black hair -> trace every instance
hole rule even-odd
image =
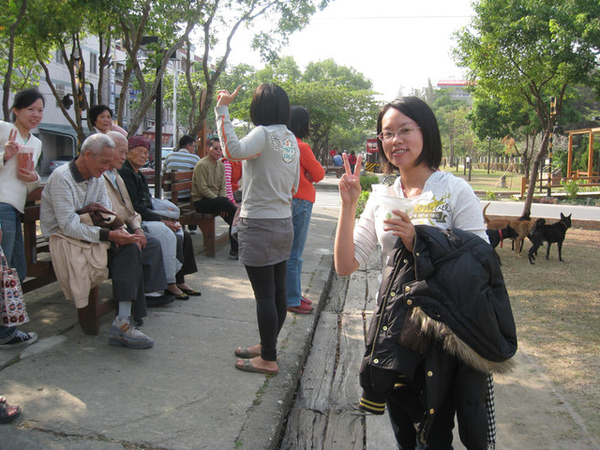
[[[178,143],[179,147],[179,148],[183,148],[190,144],[195,144],[195,139],[188,135],[185,135],[180,138]]]
[[[20,91],[15,95],[11,109],[21,110],[30,106],[34,103],[39,99],[41,99],[44,106],[45,106],[45,101],[43,96],[37,88],[29,88]],[[12,121],[15,122],[16,120],[16,115],[13,111],[12,116]]]
[[[210,138],[207,142],[207,148],[208,148],[212,147],[213,143],[218,142],[220,142],[218,138]]]
[[[300,106],[294,106],[291,108],[290,119],[290,131],[292,131],[297,138],[302,139],[308,138],[310,135],[310,114],[307,108]]]
[[[92,107],[91,107],[88,112],[89,117],[92,125],[94,125],[97,120],[99,115],[103,113],[104,111],[108,111],[112,119],[113,113],[112,109],[105,105],[97,105]]]
[[[290,104],[288,96],[284,89],[277,85],[270,83],[262,83],[256,90],[252,98],[250,109],[250,116],[252,121],[255,126],[263,125],[264,126],[279,124],[288,125],[290,118]]]
[[[433,170],[437,170],[441,164],[442,154],[442,145],[438,123],[434,114],[430,107],[422,100],[417,97],[400,97],[382,107],[377,118],[377,136],[382,132],[382,118],[391,107],[396,109],[417,123],[421,130],[423,138],[423,148],[421,153],[415,162],[415,167],[424,162]],[[383,149],[382,143],[378,138],[377,143],[380,156],[384,170],[384,173],[388,174],[392,172],[394,168],[393,164],[388,160]]]

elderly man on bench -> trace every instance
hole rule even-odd
[[[115,156],[110,165],[110,170],[106,171],[103,175],[108,195],[114,212],[127,226],[130,231],[140,236],[144,274],[144,280],[146,292],[146,303],[147,307],[161,306],[174,301],[174,296],[164,296],[163,291],[168,287],[160,241],[143,231],[141,217],[135,210],[124,182],[118,172],[126,158],[128,147],[128,139],[118,131],[110,131],[106,134],[115,142]]]
[[[107,255],[112,275],[113,297],[118,304],[118,315],[110,326],[109,335],[109,344],[138,349],[153,347],[154,340],[139,330],[133,319],[132,312],[138,318],[146,315],[145,294],[140,236],[129,232],[115,224],[113,229],[86,223],[87,218],[102,209],[111,210],[111,205],[102,176],[114,158],[115,145],[111,138],[103,134],[93,134],[84,141],[79,158],[55,170],[50,176],[42,194],[40,209],[40,220],[42,232],[49,241],[54,268],[66,298],[74,300],[78,309],[87,306],[87,298],[82,295],[90,287],[106,277]],[[108,221],[110,214],[103,214],[99,222]],[[84,210],[89,214],[79,214]],[[74,298],[73,292],[79,292]]]

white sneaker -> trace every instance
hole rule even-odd
[[[130,317],[121,321],[117,316],[110,327],[109,334],[109,345],[119,346],[119,345],[134,349],[144,349],[153,347],[154,342],[153,339],[142,333]]]

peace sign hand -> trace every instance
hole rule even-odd
[[[359,155],[356,163],[354,173],[353,173],[349,162],[347,153],[343,153],[342,157],[344,162],[345,172],[342,176],[339,185],[339,189],[342,202],[349,205],[355,205],[358,201],[361,192],[360,177],[361,166],[362,160],[362,156]]]
[[[9,133],[9,139],[5,144],[5,148],[4,161],[6,162],[11,158],[16,155],[19,149],[19,145],[16,142],[17,134],[17,130],[11,130]]]

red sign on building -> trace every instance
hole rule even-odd
[[[378,151],[377,140],[376,138],[374,139],[368,139],[366,145],[367,153],[371,154],[379,152]]]

